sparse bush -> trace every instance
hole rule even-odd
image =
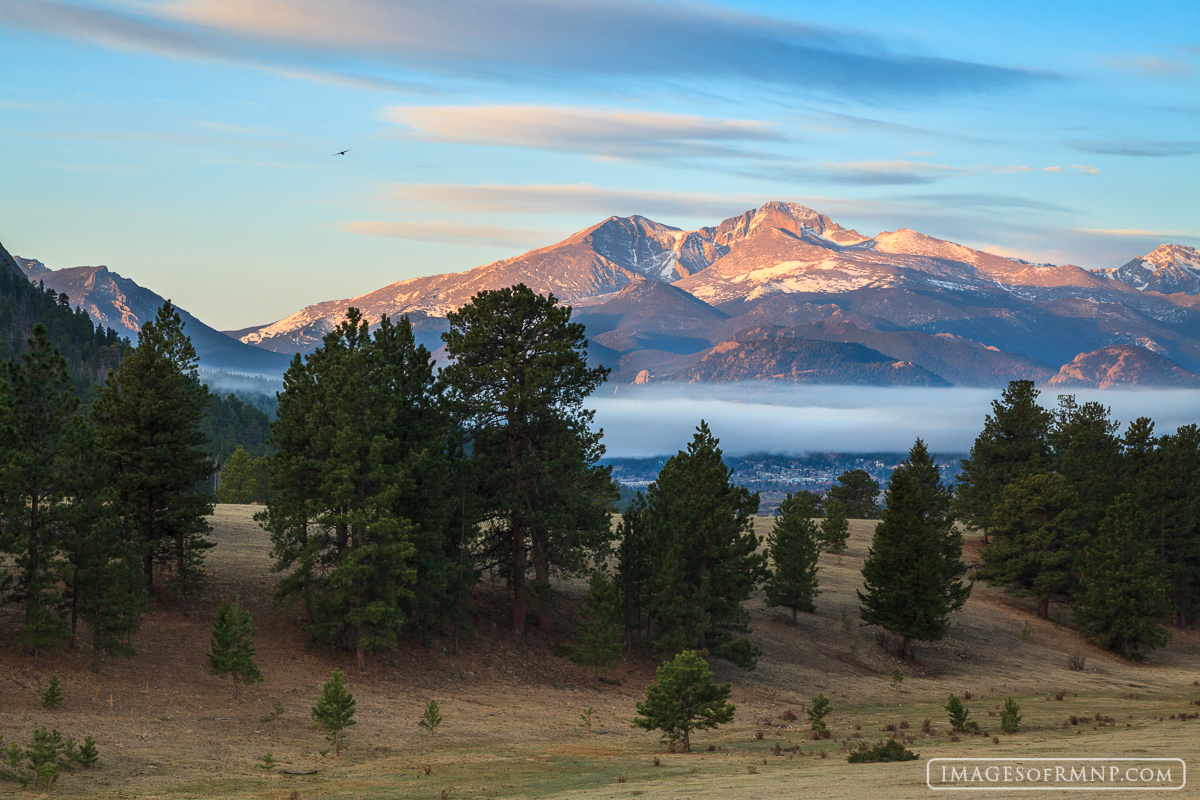
[[[49,710],[55,710],[61,706],[64,696],[60,684],[60,680],[57,675],[53,675],[51,679],[48,687],[41,697],[41,704],[44,709]]]
[[[1001,728],[1004,733],[1013,734],[1019,730],[1021,719],[1020,708],[1014,698],[1010,696],[1006,699],[1001,718]]]
[[[931,719],[929,718],[924,718],[922,724],[922,732],[926,734],[932,734],[934,731]]]
[[[1074,651],[1068,658],[1067,666],[1069,670],[1076,671],[1083,671],[1085,667],[1086,657],[1079,651]]]
[[[795,721],[797,718],[797,716],[792,710],[788,709],[781,715],[781,719],[788,721]]]
[[[970,690],[966,690],[963,694],[963,699],[968,701],[973,699],[973,694]]]
[[[439,712],[439,707],[435,700],[431,699],[427,704],[424,711],[423,716],[418,722],[418,726],[433,734],[442,721],[442,717]],[[590,716],[587,724],[590,728]]]
[[[902,670],[898,666],[891,671],[891,688],[894,690],[899,691],[905,676]]]
[[[898,726],[901,729],[907,729],[911,726],[907,720],[901,720]]]
[[[897,730],[897,726],[893,723],[887,723],[882,730],[886,732],[894,732]]]
[[[873,763],[907,761],[919,759],[919,755],[906,748],[898,741],[894,739],[889,739],[880,742],[870,747],[864,742],[860,742],[857,748],[848,755],[848,763]]]

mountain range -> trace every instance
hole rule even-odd
[[[316,303],[273,323],[221,333],[186,315],[203,366],[278,375],[290,354],[311,352],[354,305],[371,320],[408,314],[419,340],[437,352],[448,312],[464,305],[476,292],[522,283],[574,307],[573,319],[586,325],[590,360],[609,366],[617,383],[716,382],[752,379],[793,383],[1000,386],[1017,377],[1057,386],[1200,386],[1200,253],[1184,245],[1166,244],[1117,268],[1089,270],[1072,265],[1038,264],[973,249],[904,228],[867,237],[799,204],[773,201],[712,226],[686,231],[639,216],[611,217],[550,246],[465,271],[399,281],[358,297]],[[99,321],[134,332],[163,301],[158,295],[100,266],[49,270],[33,259],[16,259],[27,276],[66,293]]]

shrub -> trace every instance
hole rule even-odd
[[[880,742],[870,747],[864,742],[860,742],[857,748],[848,755],[848,763],[871,763],[909,761],[918,759],[919,755],[906,748],[898,741],[894,739],[889,739]]]
[[[933,734],[933,727],[932,722],[930,718],[925,718],[922,723],[922,732],[926,734]]]
[[[1067,665],[1069,670],[1076,671],[1083,671],[1085,667],[1086,657],[1079,651],[1075,651],[1069,656]]]

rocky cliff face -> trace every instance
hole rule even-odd
[[[1052,388],[1175,387],[1180,388],[1200,388],[1200,376],[1179,366],[1164,356],[1135,345],[1113,345],[1079,355],[1069,363],[1062,366],[1058,373],[1047,381],[1046,386]]]

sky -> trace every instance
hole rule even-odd
[[[1040,262],[1114,268],[1166,241],[1200,247],[1200,2],[1175,2],[748,2],[698,3],[645,0],[458,0],[1,0],[0,22],[0,240],[12,253],[61,267],[101,264],[171,299],[215,328],[234,329],[275,321],[310,303],[355,296],[400,279],[467,269],[555,242],[611,215],[639,214],[686,229],[709,225],[773,199],[803,203],[866,235],[904,227],[978,248]]]

